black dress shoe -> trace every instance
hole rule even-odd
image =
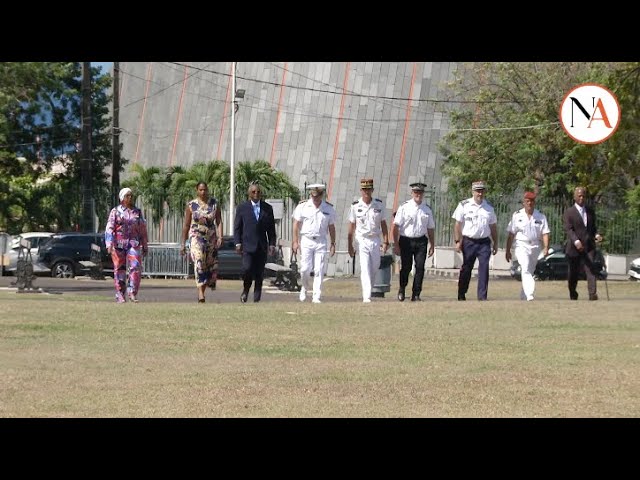
[[[411,299],[412,303],[413,301],[417,301],[420,302],[421,300],[419,296],[412,296]]]
[[[458,296],[458,300],[461,301],[466,301],[466,297],[465,294],[460,294],[459,292]]]
[[[240,298],[240,299],[242,303],[246,303],[247,301],[248,296],[248,292],[242,292]]]
[[[397,296],[398,300],[402,302],[403,301],[405,300],[405,293],[403,292],[398,292]]]
[[[598,298],[597,294],[595,294],[589,297],[590,302],[591,301],[595,301],[599,299]]]
[[[576,293],[574,294],[570,293],[570,300],[578,300],[578,294]]]
[[[255,296],[253,302],[256,303],[260,302],[260,299],[262,298],[258,297],[256,298]]]

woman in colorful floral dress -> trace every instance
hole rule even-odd
[[[119,194],[121,203],[110,212],[105,230],[105,244],[108,252],[112,257],[114,273],[115,295],[116,303],[125,303],[125,292],[127,292],[130,300],[136,302],[142,274],[142,260],[148,250],[148,240],[146,222],[140,209],[134,206],[131,188],[123,188]]]
[[[199,182],[196,187],[197,197],[187,203],[182,233],[181,254],[185,255],[185,246],[188,235],[190,240],[190,253],[194,266],[199,303],[205,303],[205,293],[207,286],[214,290],[216,286],[218,263],[218,250],[222,244],[222,236],[223,228],[221,214],[217,201],[209,196],[207,183]]]

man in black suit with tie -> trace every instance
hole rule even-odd
[[[261,199],[262,190],[258,182],[252,182],[248,189],[249,200],[239,204],[236,210],[234,224],[234,240],[237,253],[242,254],[243,270],[243,291],[240,298],[242,303],[246,303],[252,282],[255,281],[254,288],[254,302],[260,302],[265,266],[268,254],[273,255],[275,251],[276,240],[275,221],[272,206]]]
[[[596,275],[600,268],[595,262],[596,242],[601,242],[602,238],[597,229],[595,211],[585,203],[586,193],[585,187],[579,186],[574,189],[574,205],[565,211],[563,217],[564,228],[567,238],[565,250],[569,264],[568,275],[568,287],[571,300],[578,300],[577,286],[579,272],[584,270],[587,281],[589,300],[597,300]]]

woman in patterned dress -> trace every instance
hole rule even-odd
[[[185,256],[185,245],[188,235],[190,240],[190,253],[194,266],[199,303],[205,303],[205,293],[207,286],[214,290],[216,286],[218,263],[218,250],[222,243],[222,234],[223,230],[221,213],[216,200],[209,197],[208,188],[206,182],[199,182],[196,187],[197,197],[187,203],[182,233],[181,254]]]
[[[141,279],[143,257],[148,253],[148,240],[146,222],[140,209],[134,206],[131,188],[124,188],[118,193],[121,203],[110,212],[105,230],[105,243],[107,251],[112,257],[114,273],[115,293],[116,303],[125,303],[125,292],[128,292],[129,299],[134,303],[138,301],[137,296]]]

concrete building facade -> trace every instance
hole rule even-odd
[[[458,65],[452,62],[261,62],[236,64],[236,90],[244,90],[244,98],[236,98],[234,162],[264,160],[285,173],[301,190],[306,183],[324,182],[327,186],[327,198],[337,209],[338,252],[347,250],[347,218],[349,206],[359,195],[359,180],[363,177],[374,177],[375,196],[384,202],[389,213],[388,224],[399,204],[410,198],[409,183],[422,181],[439,190],[446,190],[446,181],[441,177],[438,143],[448,130],[450,104],[446,101],[444,85],[451,80]],[[186,166],[216,159],[230,161],[231,154],[232,62],[120,62],[120,121],[123,155],[130,163],[122,178],[128,178],[130,165],[169,167],[177,165]],[[328,275],[347,271],[349,256],[340,252],[331,262]]]

